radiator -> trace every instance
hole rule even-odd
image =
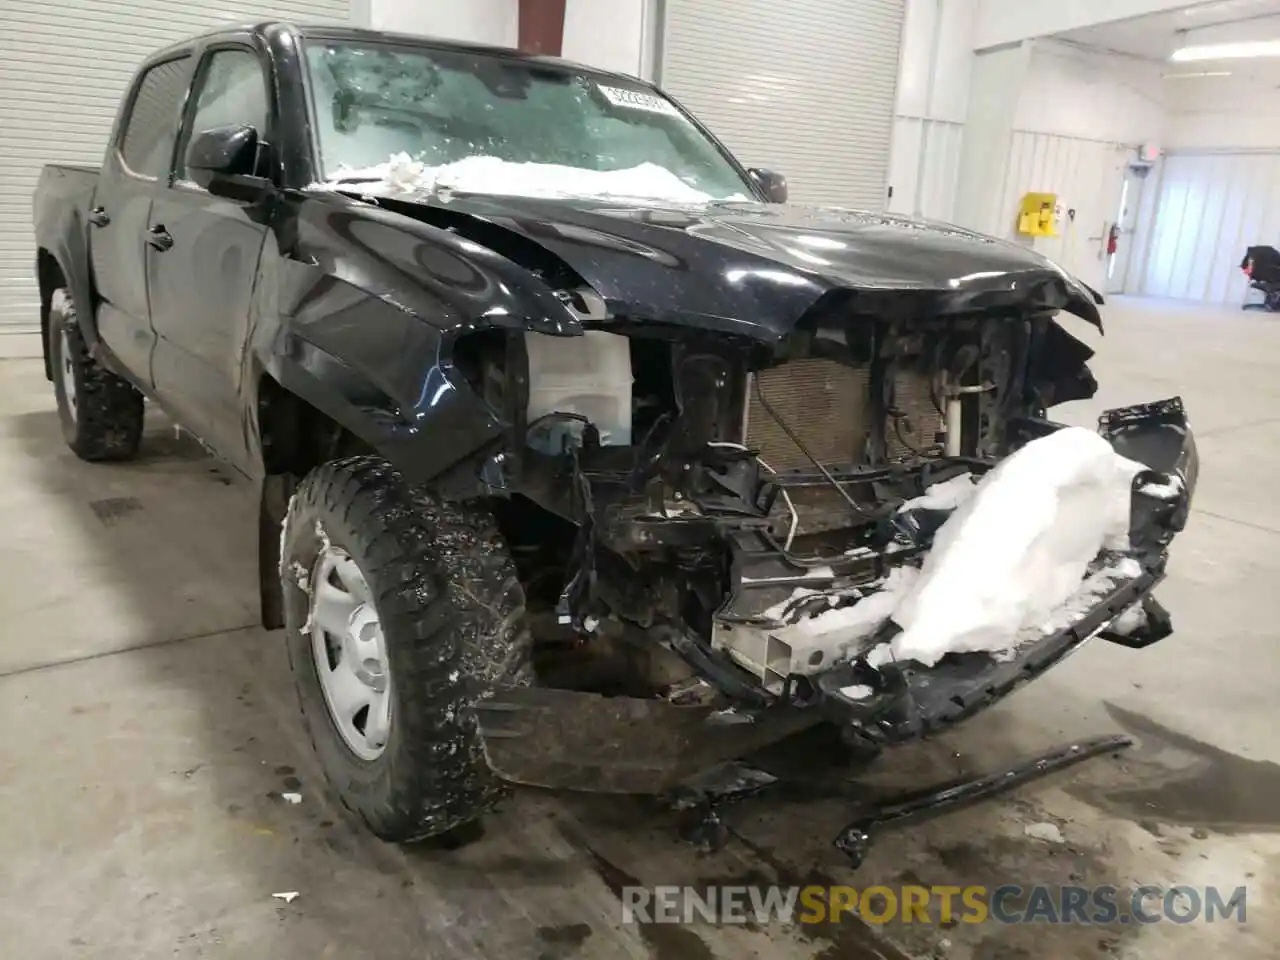
[[[849,367],[831,360],[810,358],[793,361],[757,374],[761,393],[814,457],[827,466],[864,463],[866,443],[872,428],[869,368]],[[931,399],[929,378],[921,373],[900,368],[893,375],[894,408],[901,416],[887,418],[884,431],[889,459],[910,457],[935,446],[945,420]],[[759,402],[754,386],[749,390],[744,441],[777,471],[811,467],[811,461]]]

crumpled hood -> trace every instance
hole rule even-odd
[[[746,202],[724,202],[690,206],[575,199],[568,200],[455,194],[447,199],[434,195],[386,203],[411,215],[413,206],[426,205],[446,215],[471,215],[526,237],[562,259],[603,298],[613,313],[633,318],[692,324],[767,340],[783,339],[824,295],[848,290],[848,311],[859,316],[954,315],[981,310],[1022,314],[1030,310],[1067,310],[1101,328],[1096,294],[1033,250],[949,225],[842,209]]]

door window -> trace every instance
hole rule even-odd
[[[267,135],[269,108],[265,79],[258,58],[247,50],[224,49],[212,52],[207,58],[197,86],[197,96],[193,113],[176,166],[176,176],[185,177],[187,147],[193,137],[204,131],[231,125],[252,125],[264,139]]]
[[[188,82],[187,57],[162,62],[150,68],[142,75],[129,111],[119,149],[125,165],[133,173],[154,178],[165,176],[169,169],[176,132],[180,123],[180,107]]]

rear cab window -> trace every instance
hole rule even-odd
[[[120,137],[119,152],[124,165],[131,174],[153,179],[168,178],[183,103],[189,81],[190,56],[184,55],[148,67],[138,81]]]

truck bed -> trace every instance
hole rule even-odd
[[[65,164],[45,164],[34,195],[35,224],[39,236],[42,226],[49,225],[46,218],[57,219],[58,215],[72,208],[83,211],[88,208],[98,179],[100,167],[90,165]]]

